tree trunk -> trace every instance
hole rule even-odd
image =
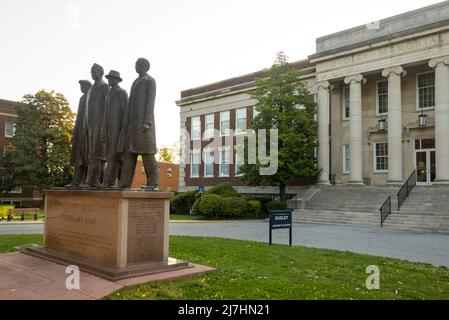
[[[287,200],[286,191],[286,185],[281,185],[279,186],[280,194],[280,199],[281,201],[285,201]]]

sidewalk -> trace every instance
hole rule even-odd
[[[42,259],[17,252],[11,253],[0,254],[0,300],[89,300],[100,299],[124,287],[128,286],[152,281],[172,279],[181,277],[192,276],[216,270],[206,266],[192,264],[193,268],[161,273],[121,280],[113,282],[82,271],[80,273],[80,290],[70,290],[66,288],[66,281],[70,274],[66,274],[66,266],[58,264]]]

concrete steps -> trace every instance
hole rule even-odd
[[[412,213],[414,214],[406,213],[402,213],[396,211],[389,216],[384,223],[383,227],[388,228],[395,229],[410,230],[432,232],[449,233],[449,214],[444,214],[432,213],[422,214]]]
[[[343,225],[361,226],[376,227],[380,227],[380,214],[378,213],[359,212],[349,211],[321,210],[305,209],[298,209],[293,212],[293,222],[297,223],[318,224]]]
[[[294,210],[293,221],[299,223],[342,225],[373,227],[380,227],[380,214],[379,209],[388,196],[392,196],[392,213],[384,222],[383,227],[393,229],[432,232],[449,233],[449,187],[416,187],[397,212],[397,188],[385,187],[355,187],[334,186],[330,187],[323,187],[310,199],[304,203],[304,208]]]

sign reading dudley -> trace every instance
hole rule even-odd
[[[289,229],[289,244],[291,247],[292,243],[292,210],[272,210],[271,212],[270,210],[269,232],[269,243],[271,246],[272,242],[272,230],[279,229]]]

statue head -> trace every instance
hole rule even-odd
[[[104,74],[104,70],[103,67],[95,63],[94,63],[92,67],[91,68],[91,73],[92,79],[96,81],[101,79],[102,78]]]
[[[122,81],[122,79],[119,72],[114,70],[111,70],[108,75],[105,76],[107,79],[110,86],[113,87],[118,84],[118,83]]]
[[[139,73],[139,75],[142,75],[148,72],[150,68],[150,63],[147,59],[143,58],[139,58],[136,62],[135,67],[137,73]]]
[[[90,81],[86,80],[81,80],[79,81],[80,87],[81,92],[85,94],[86,93],[87,93],[89,89],[92,85]]]

